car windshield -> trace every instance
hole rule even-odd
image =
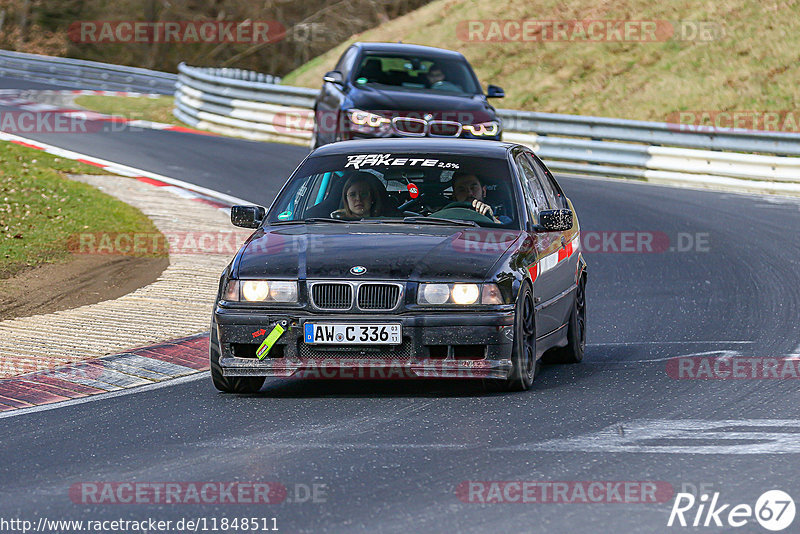
[[[294,174],[272,207],[267,217],[268,224],[287,224],[293,222],[378,222],[390,224],[444,224],[509,228],[520,229],[516,195],[507,160],[472,156],[422,153],[392,153],[372,154],[355,153],[309,158]]]
[[[366,54],[362,58],[358,67],[355,71],[354,81],[356,85],[379,85],[410,89],[465,94],[480,94],[481,90],[468,64],[463,60],[417,56],[380,54]]]

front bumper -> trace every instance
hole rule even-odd
[[[220,366],[224,376],[252,376],[322,378],[466,378],[506,379],[510,372],[514,317],[513,306],[504,306],[502,310],[480,311],[415,312],[411,314],[310,314],[296,311],[248,310],[217,307],[214,312],[213,328],[217,328],[220,353]],[[401,345],[359,345],[323,346],[305,344],[303,337],[303,325],[307,320],[323,323],[402,323],[402,339]],[[257,359],[254,352],[274,326],[280,323],[288,326],[264,359]]]

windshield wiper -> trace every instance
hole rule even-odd
[[[481,227],[477,222],[469,220],[457,220],[445,218],[417,216],[412,216],[410,217],[406,217],[401,220],[405,223],[415,223],[432,224],[445,225],[464,226]]]
[[[322,222],[327,223],[346,223],[359,222],[350,220],[318,217],[314,217],[312,218],[293,220],[277,221],[269,223],[270,226],[279,225],[295,224],[318,223]]]

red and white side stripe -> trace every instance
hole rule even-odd
[[[529,267],[528,271],[532,282],[534,282],[538,276],[556,267],[559,262],[567,260],[574,254],[578,252],[580,248],[580,235],[578,232],[575,237],[564,246],[557,251],[549,254],[541,258],[533,265]]]

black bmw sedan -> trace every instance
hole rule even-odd
[[[581,253],[579,226],[573,206],[544,164],[526,146],[490,141],[385,139],[336,143],[315,150],[296,169],[268,210],[259,206],[234,206],[230,212],[234,225],[255,229],[222,275],[213,314],[210,341],[210,368],[215,387],[224,392],[256,392],[267,377],[344,378],[481,378],[510,390],[526,390],[533,382],[540,358],[547,352],[556,361],[577,362],[582,360],[585,346],[585,297],[586,267]]]
[[[457,137],[501,140],[502,126],[487,98],[504,97],[503,89],[490,84],[485,95],[473,70],[463,55],[458,52],[430,47],[397,43],[355,43],[344,52],[334,69],[324,76],[322,88],[315,102],[315,124],[312,139],[312,148],[336,141],[380,137]]]

